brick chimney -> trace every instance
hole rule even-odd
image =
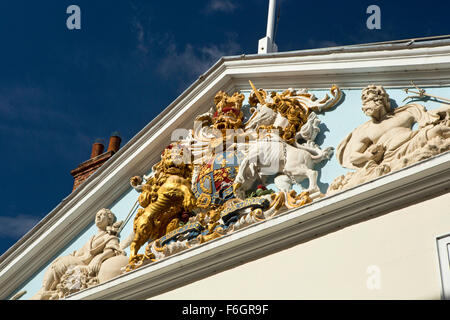
[[[90,159],[94,158],[99,155],[101,155],[104,151],[104,145],[101,139],[97,139],[92,146],[92,150],[91,154]]]
[[[111,135],[109,142],[109,146],[108,147],[107,152],[112,151],[116,152],[119,150],[121,141],[120,134],[117,132],[113,132]]]
[[[105,146],[102,140],[98,139],[94,142],[92,146],[91,155],[90,159],[82,163],[76,168],[70,172],[74,179],[73,191],[76,189],[91,175],[119,150],[121,141],[120,135],[117,131],[111,134],[109,141],[108,149],[104,153]]]

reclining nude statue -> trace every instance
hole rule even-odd
[[[339,145],[337,149],[337,159],[343,167],[357,170],[354,172],[350,172],[335,179],[329,188],[327,194],[350,188],[396,170],[446,151],[450,149],[450,105],[446,105],[436,110],[427,111],[425,107],[419,104],[411,103],[392,110],[390,104],[389,96],[382,86],[370,85],[362,90],[362,111],[371,119],[353,130]],[[417,130],[413,127],[417,123]]]
[[[123,221],[116,222],[116,216],[108,209],[102,208],[96,214],[95,219],[95,223],[98,229],[98,233],[90,238],[83,247],[66,256],[59,257],[53,261],[45,273],[42,288],[31,298],[34,300],[54,300],[63,298],[67,295],[78,291],[107,280],[121,273],[120,268],[126,265],[128,260],[121,248],[119,242],[119,238],[115,235]]]

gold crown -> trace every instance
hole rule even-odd
[[[244,95],[236,92],[230,97],[225,91],[220,91],[214,96],[214,101],[216,108],[216,112],[213,117],[217,117],[220,114],[224,114],[230,112],[232,112],[239,116],[244,99]]]

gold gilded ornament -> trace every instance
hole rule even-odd
[[[244,95],[236,92],[231,97],[226,93],[222,91],[219,91],[214,98],[214,102],[216,106],[216,111],[212,119],[212,127],[216,129],[221,130],[224,137],[227,129],[237,129],[242,127],[243,120],[244,116],[241,110],[242,104],[245,97]]]
[[[312,199],[310,197],[308,192],[301,192],[298,196],[294,190],[291,190],[291,191],[287,193],[287,197],[288,207],[291,208],[297,208],[306,204],[312,202]]]
[[[144,257],[138,254],[140,248],[146,241],[158,239],[178,227],[179,217],[184,212],[189,212],[193,210],[195,206],[195,198],[190,187],[190,183],[192,172],[192,166],[183,161],[183,149],[175,145],[170,145],[164,152],[159,163],[154,167],[155,175],[151,178],[143,185],[142,192],[139,197],[139,202],[145,209],[139,209],[135,218],[133,226],[134,234],[134,238],[130,246],[130,255],[128,269],[133,269],[141,262]]]
[[[334,85],[330,88],[331,98],[326,94],[324,98],[319,100],[312,94],[305,90],[299,91],[288,89],[281,93],[271,92],[270,95],[263,89],[256,89],[253,83],[249,79],[249,82],[253,90],[250,95],[248,100],[254,111],[258,103],[271,109],[282,116],[287,122],[268,125],[262,125],[258,126],[257,130],[264,130],[267,132],[272,132],[276,130],[281,138],[289,144],[294,144],[296,134],[299,132],[303,125],[307,123],[309,115],[313,112],[322,112],[331,108],[337,104],[342,97],[342,93],[338,86]],[[249,123],[256,114],[255,112],[249,121]]]

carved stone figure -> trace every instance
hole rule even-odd
[[[44,276],[42,288],[38,292],[32,299],[37,300],[51,300],[63,298],[67,295],[96,284],[100,282],[97,276],[101,273],[106,274],[101,278],[104,281],[109,279],[107,274],[112,272],[118,275],[118,272],[123,265],[124,252],[120,249],[119,240],[116,233],[123,221],[116,222],[116,217],[110,210],[104,208],[97,212],[95,218],[95,223],[98,229],[98,233],[90,238],[90,239],[83,247],[69,255],[60,257],[53,261]],[[113,270],[111,270],[111,263],[107,264],[109,259],[113,259]],[[104,270],[104,265],[109,270]]]
[[[443,152],[450,149],[450,105],[444,106],[437,110],[427,111],[425,107],[419,104],[413,103],[391,110],[389,96],[382,86],[371,85],[362,90],[362,111],[371,119],[353,130],[339,145],[337,149],[337,159],[343,167],[357,170],[339,177],[330,185],[328,193],[346,189],[376,178],[385,174],[405,167],[411,164]],[[417,123],[417,129],[412,128]]]
[[[134,236],[130,246],[130,253],[128,269],[132,269],[141,264],[144,258],[150,258],[137,254],[141,246],[149,240],[156,240],[179,226],[179,222],[182,214],[191,212],[195,205],[196,201],[190,187],[191,183],[192,167],[187,160],[183,158],[183,148],[179,148],[177,144],[172,144],[163,152],[160,162],[154,166],[154,176],[150,177],[142,187],[142,192],[139,197],[139,203],[143,208],[139,209],[134,220],[133,228]]]
[[[249,102],[253,109],[252,115],[245,125],[246,132],[257,131],[258,136],[257,143],[251,143],[239,167],[239,171],[234,184],[234,191],[239,198],[243,199],[255,180],[265,181],[268,176],[276,175],[274,182],[278,189],[285,192],[289,191],[294,184],[298,184],[308,177],[309,185],[306,191],[314,198],[320,195],[320,191],[317,185],[318,172],[314,170],[314,166],[319,162],[330,159],[334,149],[329,147],[322,150],[315,142],[316,136],[320,131],[319,127],[320,121],[314,111],[321,112],[329,109],[338,103],[342,95],[340,89],[334,85],[330,90],[332,98],[327,95],[324,99],[319,100],[305,89],[300,90],[288,89],[281,93],[272,92],[270,95],[263,89],[256,90],[250,82],[254,90],[250,95]],[[303,143],[298,143],[298,139],[302,139]]]
[[[320,130],[318,127],[320,121],[315,113],[311,113],[306,123],[298,133],[294,136],[294,146],[290,145],[278,135],[268,132],[255,143],[251,145],[246,155],[240,164],[238,172],[235,181],[234,191],[241,199],[245,199],[245,194],[256,180],[260,180],[264,183],[266,177],[276,175],[274,182],[277,187],[280,191],[288,192],[292,188],[293,184],[298,184],[306,178],[309,180],[309,187],[306,191],[314,198],[313,194],[320,194],[317,182],[318,172],[314,170],[314,166],[319,162],[330,159],[333,153],[333,147],[327,147],[322,151],[314,141]],[[300,144],[296,141],[301,138],[307,142]]]

